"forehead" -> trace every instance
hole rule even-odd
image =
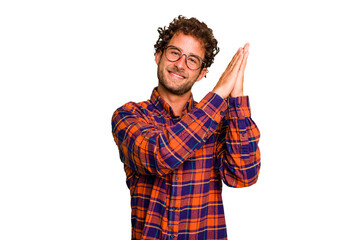
[[[184,53],[189,54],[194,54],[204,58],[205,54],[205,49],[202,42],[196,38],[190,35],[186,35],[180,32],[175,34],[174,35],[171,39],[168,45],[172,45],[177,47],[181,49]]]

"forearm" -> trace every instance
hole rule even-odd
[[[229,98],[228,101],[229,108],[226,116],[227,122],[226,132],[224,134],[223,145],[221,157],[221,173],[225,183],[230,186],[235,187],[243,187],[253,185],[257,180],[260,167],[260,152],[258,146],[260,135],[260,133],[255,123],[251,118],[251,114],[248,97],[244,96],[245,97]]]
[[[215,94],[209,93],[196,107],[182,118],[177,124],[163,128],[158,127],[146,121],[146,110],[134,112],[132,107],[122,108],[115,112],[113,118],[113,133],[115,141],[118,145],[122,161],[134,170],[141,174],[164,175],[169,173],[178,167],[195,151],[199,149],[213,133],[226,112],[226,102]]]

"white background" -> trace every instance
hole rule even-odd
[[[247,42],[251,44],[245,79],[245,94],[250,96],[253,118],[261,132],[262,167],[258,183],[250,188],[240,189],[224,188],[223,196],[230,240],[241,239],[360,239],[359,178],[359,99],[360,64],[359,9],[354,1],[209,1],[82,1],[78,0],[46,1],[9,1],[0,2],[0,113],[0,147],[0,239],[130,239],[130,195],[125,183],[125,176],[111,132],[111,117],[114,110],[129,101],[142,101],[148,99],[157,82],[153,47],[158,37],[157,28],[165,26],[176,16],[196,17],[213,29],[221,50],[210,69],[209,75],[193,87],[194,98],[198,101],[212,89],[236,50]]]

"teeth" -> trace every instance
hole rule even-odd
[[[184,78],[184,77],[174,73],[171,73],[174,75],[180,78]]]

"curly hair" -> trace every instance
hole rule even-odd
[[[164,49],[170,41],[174,34],[181,32],[186,35],[190,35],[196,38],[201,41],[204,45],[205,51],[205,56],[204,63],[206,68],[210,67],[213,62],[215,57],[220,50],[216,43],[218,43],[213,34],[212,29],[208,28],[206,24],[202,22],[195,18],[191,18],[189,19],[181,15],[180,15],[170,23],[168,29],[165,25],[163,28],[159,27],[158,29],[159,37],[154,47],[156,52]]]

